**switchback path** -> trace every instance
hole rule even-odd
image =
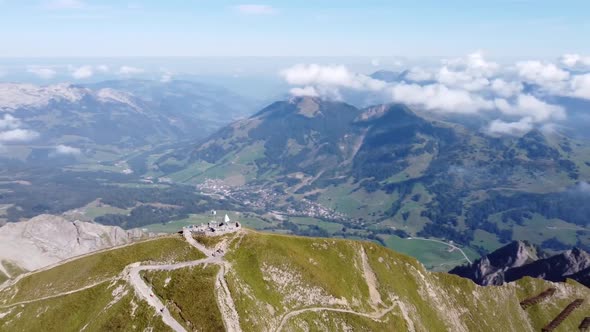
[[[0,285],[0,291],[15,284],[25,277],[41,272],[49,270],[68,263],[82,258],[97,254],[120,249],[140,243],[161,239],[167,237],[171,237],[169,234],[164,236],[157,236],[138,241],[134,241],[121,245],[90,252],[82,255],[74,256],[58,262],[36,270],[24,273],[19,275],[14,279],[10,279]]]
[[[157,265],[139,265],[139,263],[135,263],[128,267],[128,275],[127,279],[134,288],[137,295],[144,300],[158,312],[161,313],[163,321],[176,332],[186,332],[186,330],[170,313],[166,307],[145,282],[141,276],[141,272],[146,271],[171,271],[206,264],[215,264],[220,266],[220,270],[216,276],[215,288],[217,301],[219,308],[226,330],[230,332],[240,332],[239,318],[230,292],[225,279],[225,274],[230,264],[222,259],[227,248],[227,240],[220,245],[218,250],[212,250],[197,242],[188,231],[184,236],[187,242],[200,251],[207,255],[207,258],[189,262],[184,262],[175,264]]]
[[[153,292],[151,288],[147,285],[141,276],[141,272],[146,271],[168,271],[195,266],[208,263],[216,263],[216,258],[209,257],[207,258],[190,262],[185,262],[176,264],[160,265],[148,265],[144,266],[136,264],[130,267],[127,280],[133,287],[137,295],[144,300],[157,311],[161,313],[162,319],[167,325],[177,332],[184,332],[186,331],[180,323],[174,319],[167,308]]]
[[[397,306],[395,305],[390,307],[383,310],[372,313],[364,313],[358,312],[351,310],[326,307],[316,307],[308,308],[292,311],[284,315],[279,326],[276,330],[276,332],[282,331],[284,326],[288,320],[296,316],[306,312],[314,312],[327,311],[345,313],[353,314],[359,316],[365,317],[374,320],[378,320],[393,310]]]
[[[41,301],[60,297],[81,292],[88,289],[93,288],[102,284],[109,282],[111,282],[117,278],[110,278],[108,279],[102,280],[78,289],[73,290],[52,295],[30,300],[18,302],[7,305],[0,305],[0,309],[4,309],[9,308],[16,306],[32,303]]]

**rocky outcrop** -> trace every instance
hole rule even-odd
[[[456,267],[449,272],[472,280],[481,285],[500,285],[504,283],[514,281],[526,276],[534,277],[557,282],[564,281],[569,278],[576,280],[590,288],[590,254],[579,248],[575,248],[547,258],[538,258],[535,248],[521,241],[515,241],[477,260],[473,264]]]
[[[24,222],[10,223],[0,228],[0,262],[9,262],[29,271],[38,269],[58,262],[65,259],[114,246],[121,245],[146,236],[141,230],[132,230],[126,231],[119,227],[105,226],[93,223],[77,221],[72,222],[58,216],[48,215],[41,215]]]

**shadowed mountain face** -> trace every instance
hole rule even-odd
[[[587,192],[580,189],[590,177],[590,154],[584,142],[579,142],[560,134],[532,131],[521,137],[491,137],[479,130],[417,114],[404,105],[389,104],[360,109],[345,103],[304,97],[274,103],[253,116],[225,127],[194,148],[179,149],[156,160],[155,165],[163,174],[196,185],[213,179],[244,193],[268,189],[277,200],[260,202],[261,209],[274,209],[300,215],[311,215],[297,203],[307,199],[337,213],[337,217],[325,213],[320,217],[373,226],[379,232],[387,232],[393,229],[404,234],[444,238],[485,250],[494,249],[512,240],[514,226],[541,234],[534,242],[544,247],[557,250],[568,245],[589,246],[590,240],[581,232],[566,240],[545,228],[555,221],[576,231],[586,226],[585,214],[589,208]]]
[[[574,248],[553,256],[545,258],[538,258],[535,248],[523,242],[515,241],[477,260],[471,265],[456,267],[449,272],[470,279],[481,285],[500,285],[506,282],[512,282],[527,276],[558,282],[564,281],[568,278],[573,279],[589,287],[590,269],[590,254],[578,248]]]

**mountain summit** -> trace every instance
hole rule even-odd
[[[467,278],[481,285],[500,285],[506,282],[511,282],[527,276],[558,282],[564,281],[568,278],[576,280],[590,287],[590,254],[578,248],[574,248],[553,256],[545,258],[538,258],[535,247],[521,241],[515,241],[487,255],[476,261],[471,265],[456,267],[449,272]]]

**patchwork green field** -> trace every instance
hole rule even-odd
[[[447,271],[453,267],[467,262],[462,253],[445,244],[432,241],[428,241],[417,239],[404,239],[393,235],[383,237],[387,247],[397,252],[405,254],[414,257],[422,263],[427,268],[434,271]],[[461,248],[470,260],[480,257],[476,252],[469,248]]]

